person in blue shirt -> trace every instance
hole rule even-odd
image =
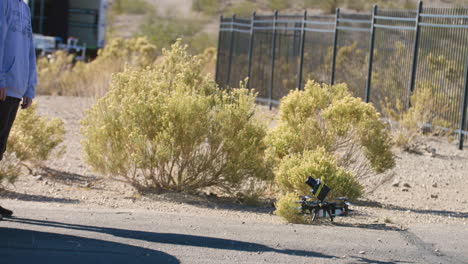
[[[21,101],[21,107],[25,109],[31,106],[35,93],[35,88],[37,81],[35,49],[33,43],[33,39],[31,23],[31,14],[28,5],[22,0],[0,0],[0,162],[6,150],[7,141],[12,126],[16,117],[17,111]],[[12,216],[13,212],[0,206],[0,216],[4,217],[8,217]]]

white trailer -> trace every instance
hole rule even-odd
[[[55,37],[59,42],[66,43],[69,38],[77,39],[80,46],[86,45],[87,49],[96,51],[105,45],[106,18],[107,0],[25,0],[30,7],[32,15],[32,20],[33,32],[38,36],[42,36]]]

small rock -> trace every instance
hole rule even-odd
[[[33,177],[38,181],[44,180],[43,179],[42,175],[37,176]]]
[[[382,240],[380,238],[376,240],[379,242],[382,243]]]
[[[246,222],[242,222],[243,226],[245,223]]]
[[[44,181],[44,185],[48,185],[48,181],[46,181],[48,180]]]
[[[404,187],[411,188],[411,187],[408,183],[404,183],[403,185]]]
[[[392,184],[393,187],[399,187],[400,181],[399,180],[395,180]]]
[[[437,199],[438,197],[438,195],[436,194],[431,194],[431,198]]]
[[[359,251],[359,254],[365,254],[367,252],[363,251]]]
[[[437,183],[434,183],[432,186],[432,187],[437,188],[438,184],[437,186]]]
[[[403,187],[402,192],[408,192],[410,191],[406,188],[404,188]]]

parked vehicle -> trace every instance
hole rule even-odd
[[[44,52],[48,52],[52,49],[57,49],[59,48],[72,50],[82,56],[84,51],[92,55],[96,53],[98,49],[103,48],[105,44],[106,14],[107,4],[107,0],[25,0],[30,7],[32,16],[32,24],[36,48]],[[55,47],[52,47],[52,38],[55,39]]]

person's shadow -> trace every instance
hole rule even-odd
[[[178,259],[166,253],[154,250],[129,245],[120,243],[69,235],[21,229],[0,227],[0,263],[11,264],[11,263],[20,264],[40,263],[55,264],[79,264],[86,263],[90,264],[99,263],[125,264],[130,263],[140,263],[147,264],[162,263],[177,264],[181,262]]]
[[[90,226],[71,224],[49,221],[37,220],[18,218],[10,218],[7,221],[33,225],[62,228],[76,230],[102,233],[118,237],[144,241],[153,243],[177,245],[216,249],[242,251],[245,252],[271,252],[289,255],[330,259],[335,257],[333,256],[312,251],[285,249],[278,249],[260,244],[228,239],[216,238],[205,236],[198,236],[182,234],[168,233],[161,233],[122,229]],[[4,233],[9,231],[0,228],[0,237],[7,237]],[[115,245],[111,244],[102,246],[112,247]],[[66,240],[72,240],[76,238],[66,238]],[[57,238],[61,239],[61,235],[57,235]],[[176,262],[163,262],[166,263],[178,263]],[[97,243],[95,240],[89,242]],[[15,237],[13,233],[10,237]],[[15,232],[19,232],[17,229]]]

